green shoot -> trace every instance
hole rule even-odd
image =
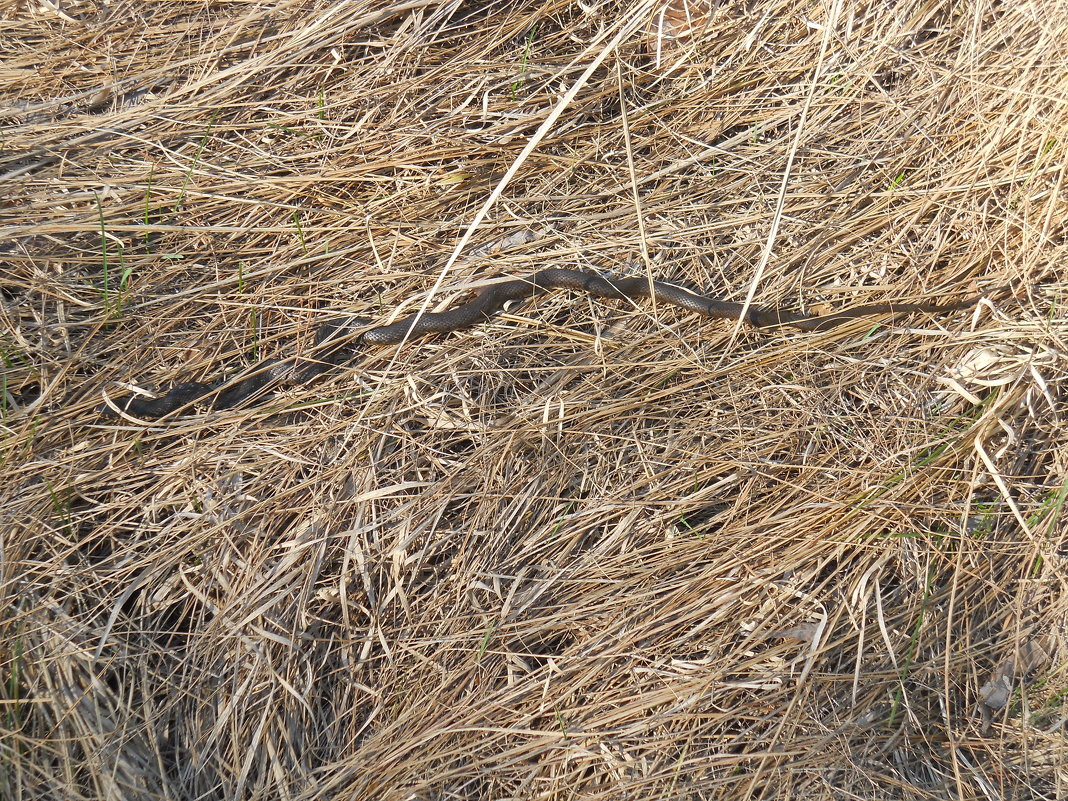
[[[216,109],[212,115],[207,128],[201,138],[195,155],[191,163],[184,176],[182,187],[179,193],[179,197],[173,209],[176,214],[183,205],[187,187],[191,179],[193,171],[197,168],[204,150],[206,143],[220,111],[220,109]]]
[[[481,642],[478,653],[478,661],[480,662],[486,651],[489,643],[496,629],[496,623],[491,623],[486,632]]]
[[[896,718],[899,713],[903,700],[905,690],[904,685],[917,652],[922,628],[929,599],[933,575],[933,569],[929,569],[923,597],[917,617],[915,622],[903,665],[899,677],[899,683],[896,691],[893,704],[888,721],[888,727],[893,728]]]
[[[298,237],[301,243],[303,255],[308,256],[308,251],[306,241],[303,233],[298,210],[294,209],[292,213],[292,218],[297,230]]]
[[[533,42],[537,34],[538,25],[535,25],[527,34],[521,60],[520,78],[513,82],[511,86],[511,99],[516,101],[519,90],[521,90],[525,83],[525,75]]]

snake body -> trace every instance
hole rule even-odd
[[[852,307],[822,316],[812,316],[790,310],[741,304],[694,293],[679,286],[642,277],[608,277],[595,273],[570,269],[550,268],[537,271],[529,276],[488,285],[471,300],[449,311],[415,314],[395,322],[349,333],[367,322],[356,318],[330,320],[319,327],[315,346],[307,356],[262,361],[236,377],[207,383],[191,382],[179,384],[155,400],[132,395],[118,406],[121,411],[143,418],[159,418],[201,403],[213,409],[228,409],[266,389],[287,382],[300,385],[352,359],[360,346],[397,344],[432,333],[440,334],[467,328],[490,319],[512,301],[528,299],[554,289],[581,291],[605,300],[631,300],[651,298],[710,318],[740,320],[759,328],[790,326],[805,331],[822,331],[862,317],[916,312],[939,313],[957,310],[973,303],[974,299],[942,305],[931,303],[877,303]],[[99,411],[109,416],[117,416],[114,408],[106,403]]]

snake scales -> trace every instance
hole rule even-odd
[[[260,362],[233,378],[204,383],[190,382],[177,385],[155,400],[131,395],[119,404],[119,410],[143,418],[160,418],[200,402],[212,409],[227,409],[266,389],[284,383],[302,384],[353,358],[359,345],[394,345],[429,333],[444,333],[466,328],[489,319],[511,301],[527,299],[552,289],[578,290],[606,300],[651,298],[711,318],[743,320],[756,327],[790,326],[806,331],[826,330],[855,319],[875,315],[917,312],[936,313],[952,311],[970,305],[974,299],[942,305],[931,303],[877,303],[847,308],[821,317],[776,308],[749,306],[694,293],[678,286],[641,277],[615,278],[578,270],[549,268],[540,270],[527,277],[489,285],[481,289],[473,299],[451,310],[412,315],[399,321],[370,328],[353,335],[348,331],[367,322],[359,319],[335,319],[321,325],[317,332],[315,345],[310,354]],[[116,416],[115,407],[105,403],[99,410],[107,416]]]

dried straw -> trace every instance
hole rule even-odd
[[[0,238],[4,335],[3,419],[0,797],[46,799],[1065,798],[1066,473],[1065,154],[1068,132],[1068,10],[1063,3],[563,3],[158,3],[50,1],[9,7],[0,21],[3,49]],[[733,299],[822,310],[852,303],[982,296],[974,312],[886,321],[816,334],[752,332],[652,304],[629,306],[554,293],[473,330],[368,353],[354,366],[240,409],[148,423],[102,420],[94,409],[108,397],[206,379],[310,346],[315,328],[337,309],[377,319],[458,300],[472,283],[552,266],[656,275]]]

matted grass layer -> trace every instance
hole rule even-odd
[[[1065,498],[1066,252],[1068,99],[1068,7],[1058,2],[705,3],[457,2],[46,2],[0,11],[0,268],[3,314],[0,684],[0,797],[7,799],[1054,799],[1068,795]],[[368,352],[347,368],[238,409],[147,421],[101,418],[104,400],[214,377],[311,346],[317,326],[338,310],[375,319],[461,301],[473,283],[547,266],[650,275],[728,298],[821,311],[863,302],[982,298],[961,313],[868,321],[830,332],[754,331],[649,303],[623,305],[555,292],[470,330]]]

